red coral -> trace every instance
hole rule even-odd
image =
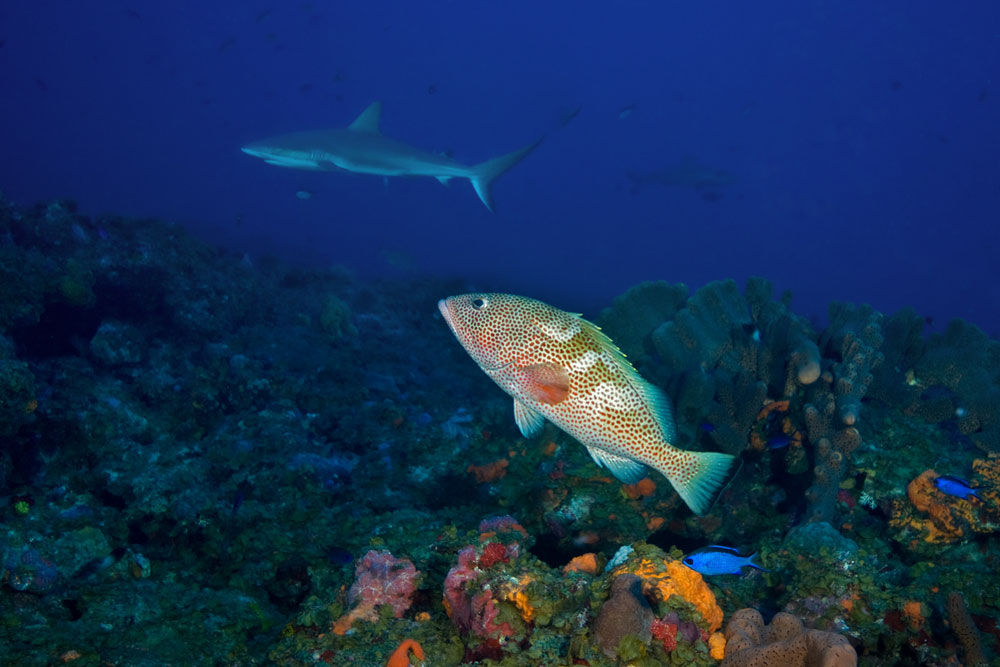
[[[497,623],[498,608],[490,590],[482,590],[473,583],[482,575],[482,569],[501,561],[505,562],[517,556],[516,550],[498,543],[486,544],[479,558],[474,546],[466,546],[458,553],[458,564],[450,569],[444,583],[443,603],[450,618],[458,628],[479,637],[488,638],[511,637],[515,631],[507,622]]]
[[[676,638],[678,627],[675,623],[671,623],[664,619],[654,619],[650,624],[650,630],[653,638],[661,641],[665,651],[669,653],[677,647],[677,642]]]
[[[502,544],[495,542],[490,542],[483,549],[482,555],[479,560],[479,567],[483,569],[487,569],[499,562],[508,563],[510,560],[507,547]]]

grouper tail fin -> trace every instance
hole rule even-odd
[[[728,482],[737,459],[732,455],[715,452],[698,452],[677,450],[676,454],[682,458],[679,464],[659,471],[665,475],[681,498],[696,515],[703,515],[708,511]]]
[[[481,201],[490,211],[494,211],[494,206],[491,188],[493,181],[528,155],[541,143],[542,138],[532,144],[509,153],[486,161],[470,167],[469,179]]]

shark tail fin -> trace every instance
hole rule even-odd
[[[541,143],[542,138],[532,144],[506,154],[475,165],[470,168],[469,180],[483,204],[492,212],[494,208],[491,186],[494,180],[523,159]]]

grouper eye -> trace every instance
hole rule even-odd
[[[479,310],[483,308],[488,304],[488,300],[484,298],[480,297],[474,299],[471,304],[475,310]]]

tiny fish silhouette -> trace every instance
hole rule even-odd
[[[603,466],[624,483],[636,483],[645,477],[649,466],[664,475],[695,514],[705,514],[726,480],[735,458],[725,453],[684,451],[674,446],[675,427],[669,400],[658,388],[645,381],[601,329],[575,314],[565,312],[536,300],[516,295],[480,293],[455,296],[439,301],[439,310],[456,337],[483,371],[514,399],[514,417],[525,438],[540,432],[546,418],[584,445],[598,465]]]

